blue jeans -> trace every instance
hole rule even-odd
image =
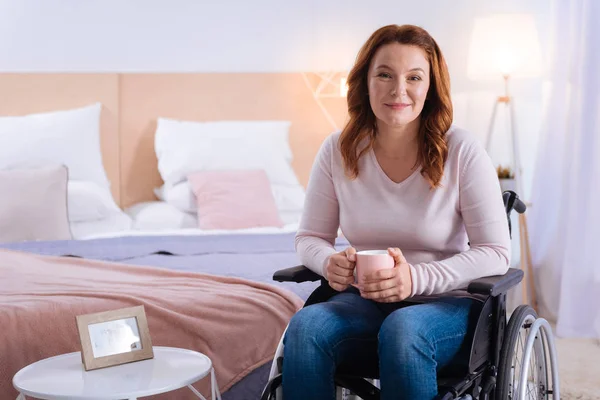
[[[382,400],[400,399],[423,400],[433,399],[437,394],[437,372],[444,367],[451,366],[451,362],[459,355],[468,327],[469,313],[474,300],[463,298],[442,298],[438,301],[421,304],[394,303],[384,304],[361,298],[357,291],[352,288],[334,296],[325,302],[305,307],[292,317],[284,339],[283,392],[284,400],[304,399],[317,400],[335,400],[334,372],[345,369],[360,373],[364,370],[379,370]]]

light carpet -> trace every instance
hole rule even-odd
[[[600,344],[597,340],[589,339],[555,338],[558,356],[558,363],[561,399],[568,400],[600,400]]]

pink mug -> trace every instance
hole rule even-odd
[[[392,256],[388,252],[387,250],[364,250],[356,253],[356,269],[357,283],[362,285],[365,276],[381,269],[389,269],[395,267],[395,262]]]

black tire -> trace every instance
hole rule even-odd
[[[538,318],[537,314],[533,308],[527,305],[520,305],[514,312],[511,317],[506,330],[500,355],[498,377],[495,394],[495,399],[500,400],[512,400],[516,398],[516,392],[520,375],[520,364],[521,360],[518,356],[518,351],[524,350],[525,342],[530,325]],[[541,332],[537,332],[538,339],[535,340],[531,360],[534,364],[530,366],[530,370],[529,374],[532,374],[535,381],[535,391],[534,395],[536,400],[547,399],[548,379],[547,363],[544,345],[541,339]],[[517,365],[519,374],[517,376],[517,369],[515,365]]]

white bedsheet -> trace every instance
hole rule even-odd
[[[120,218],[78,225],[72,223],[72,230],[76,230],[75,239],[83,240],[130,236],[160,236],[183,235],[215,235],[238,234],[269,234],[296,233],[300,222],[286,224],[282,228],[270,227],[262,227],[234,230],[204,230],[196,228],[197,224],[195,217],[179,210],[166,202],[158,201],[138,203],[120,214],[130,221],[124,221]]]
[[[183,235],[215,235],[238,234],[269,234],[296,233],[300,222],[287,224],[281,228],[271,227],[260,227],[236,230],[204,230],[197,228],[197,221],[195,216],[181,211],[164,201],[154,201],[136,204],[122,212],[116,213],[110,218],[104,220],[70,224],[75,239],[82,240],[131,236],[160,236]]]

